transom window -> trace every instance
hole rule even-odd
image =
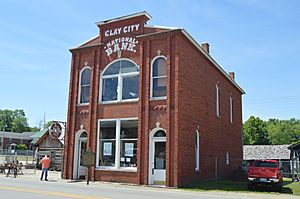
[[[99,157],[97,165],[101,168],[110,168],[114,169],[123,168],[132,168],[136,169],[137,159],[138,121],[135,119],[129,120],[115,119],[116,120],[102,121],[99,122],[100,128],[99,134],[98,149],[98,157]]]
[[[80,74],[80,79],[79,96],[79,104],[82,104],[89,103],[90,89],[90,71],[91,71],[89,67],[87,67],[82,70]]]
[[[151,83],[151,98],[156,99],[164,99],[166,96],[166,83],[167,75],[166,77],[167,71],[166,72],[167,64],[165,57],[159,57],[155,59],[152,65],[152,71],[151,76],[152,74]]]
[[[138,100],[139,80],[139,70],[137,65],[131,61],[122,59],[114,62],[109,65],[104,72],[101,77],[101,102],[105,102],[107,103],[112,102],[125,101],[129,101]]]

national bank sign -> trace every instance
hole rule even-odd
[[[140,24],[132,24],[134,25],[130,25],[113,29],[106,30],[104,33],[104,36],[107,37],[115,36],[119,36],[119,37],[112,40],[107,43],[106,44],[104,47],[105,51],[107,54],[107,56],[110,56],[112,53],[120,51],[127,51],[136,52],[136,50],[135,48],[138,43],[138,42],[135,37],[127,36],[123,36],[123,37],[120,35],[126,34],[132,32],[138,31],[140,27]]]

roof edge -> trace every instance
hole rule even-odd
[[[235,87],[243,94],[245,94],[245,91],[234,81],[230,78],[229,74],[227,74],[223,68],[209,55],[193,37],[184,29],[182,29],[181,32],[190,40],[192,44],[204,54],[216,67],[219,71],[225,75],[230,82],[232,82]]]
[[[121,20],[128,19],[134,17],[145,15],[147,15],[145,16],[149,18],[147,19],[152,19],[152,17],[148,12],[144,11],[140,12],[139,12],[128,15],[123,16],[115,18],[102,21],[98,22],[96,22],[96,24],[97,26],[105,24],[107,24]]]

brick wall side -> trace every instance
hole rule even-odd
[[[214,179],[216,172],[219,179],[230,175],[234,169],[238,168],[241,162],[242,158],[241,127],[242,127],[241,94],[229,81],[226,77],[211,64],[186,38],[179,37],[176,41],[179,49],[185,49],[180,51],[179,66],[179,102],[178,106],[179,110],[179,155],[178,186],[189,183],[195,182],[204,179]],[[195,172],[195,132],[198,125],[201,136],[200,152],[201,168],[200,172]],[[220,104],[221,118],[216,117],[216,90],[215,85],[218,80],[220,88]],[[229,97],[232,92],[233,98],[233,123],[230,123],[229,106]],[[225,158],[227,150],[230,155],[230,164],[225,166]]]

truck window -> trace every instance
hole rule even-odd
[[[254,167],[266,167],[273,168],[277,168],[277,164],[274,162],[267,162],[261,161],[258,161],[254,162]]]

